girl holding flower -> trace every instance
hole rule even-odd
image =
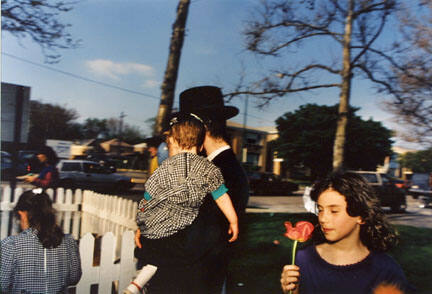
[[[395,245],[397,240],[396,235],[386,219],[373,190],[365,179],[357,174],[346,172],[338,172],[315,184],[311,193],[311,197],[317,204],[320,230],[315,230],[314,244],[299,251],[296,258],[296,265],[288,265],[284,267],[281,278],[281,285],[284,292],[294,291],[294,293],[373,293],[378,286],[385,284],[390,284],[406,292],[411,290],[402,269],[393,258],[385,253]]]

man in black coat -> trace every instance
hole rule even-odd
[[[209,86],[202,86],[185,90],[180,95],[180,111],[197,114],[203,120],[207,129],[204,145],[207,158],[220,168],[229,194],[239,219],[239,238],[241,239],[244,232],[244,216],[249,196],[249,188],[247,176],[230,146],[226,130],[226,120],[238,114],[238,108],[230,106],[225,106],[220,88]],[[202,229],[207,231],[206,238],[202,243],[198,252],[203,253],[201,260],[200,272],[207,272],[208,280],[206,293],[221,293],[228,273],[227,271],[229,260],[235,252],[236,241],[232,246],[228,244],[228,225],[225,218],[211,197],[207,197],[200,210],[197,222],[202,224]]]

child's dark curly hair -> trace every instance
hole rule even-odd
[[[380,204],[374,190],[364,178],[358,174],[350,172],[340,171],[329,174],[328,177],[314,184],[311,194],[311,198],[316,202],[319,197],[325,190],[330,189],[334,190],[344,196],[347,203],[347,214],[353,217],[360,216],[365,223],[361,225],[360,232],[360,239],[367,248],[372,251],[387,251],[397,244],[397,235],[393,228],[388,222],[380,206]]]

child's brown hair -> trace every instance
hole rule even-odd
[[[183,149],[191,149],[196,146],[198,150],[202,145],[203,145],[206,131],[203,121],[199,117],[194,114],[188,113],[178,113],[174,114],[170,122],[170,128],[168,132],[167,136],[173,138],[176,143]]]

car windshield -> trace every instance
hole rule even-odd
[[[378,183],[377,175],[376,174],[372,174],[362,173],[361,176],[362,176],[370,183]]]
[[[428,183],[429,179],[429,175],[425,173],[414,173],[411,180],[413,186],[417,186],[421,189],[428,189],[429,184]]]

